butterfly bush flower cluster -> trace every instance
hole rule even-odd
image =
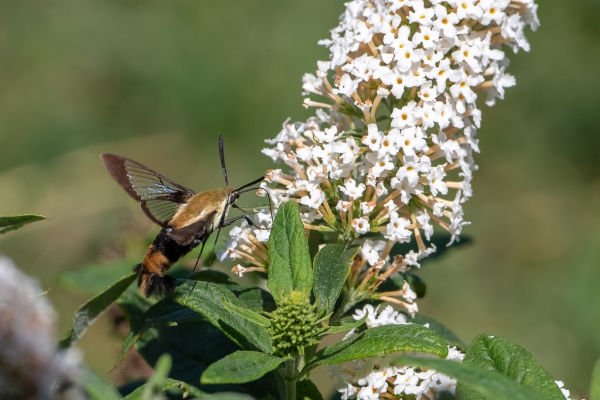
[[[344,367],[338,370],[337,378],[343,380],[343,385],[338,390],[343,400],[353,399],[366,400],[385,398],[390,399],[396,398],[401,399],[407,398],[419,400],[431,400],[442,398],[446,395],[455,395],[457,380],[432,369],[390,366],[380,362],[372,362],[360,361]],[[380,310],[380,306],[367,305],[356,310],[352,316],[357,321],[365,318],[366,328],[372,328],[384,325],[402,325],[411,323],[404,314],[395,310],[389,305]],[[447,359],[459,362],[463,361],[465,354],[455,347],[449,347]],[[555,381],[565,399],[572,400],[569,390],[565,388],[563,381]],[[354,331],[348,333],[347,337],[353,336]]]
[[[366,400],[384,398],[411,398],[427,400],[440,398],[443,393],[454,394],[456,389],[456,380],[434,370],[429,370],[410,367],[402,367],[390,366],[380,362],[374,364],[369,362],[359,362],[339,369],[339,376],[344,382],[343,387],[338,390],[342,399],[357,399]],[[366,316],[366,324],[368,328],[391,324],[398,325],[409,324],[405,314],[396,311],[390,306],[386,306],[380,312],[378,307],[367,305],[353,313],[353,318],[358,321]],[[463,361],[464,354],[454,347],[449,347],[447,360]]]
[[[75,348],[57,352],[55,335],[56,317],[54,310],[34,281],[19,270],[10,259],[0,255],[0,344],[0,399],[52,399],[77,400],[85,398],[74,384],[76,379],[80,361],[80,354]]]
[[[290,199],[301,205],[306,228],[322,232],[332,232],[346,242],[361,246],[361,251],[352,267],[349,284],[374,293],[379,283],[391,275],[418,266],[420,259],[436,250],[430,239],[436,230],[445,231],[455,240],[466,223],[462,206],[472,195],[471,179],[476,167],[472,155],[479,150],[476,133],[481,124],[480,97],[488,106],[504,96],[505,89],[515,84],[515,78],[506,72],[509,63],[506,52],[530,49],[523,30],[537,27],[536,4],[531,0],[354,0],[347,3],[338,26],[331,31],[331,38],[320,42],[330,50],[330,60],[318,62],[316,72],[303,77],[304,105],[315,109],[314,115],[303,122],[285,122],[281,131],[262,152],[286,168],[267,171],[266,185],[275,206]],[[266,212],[257,215],[257,227],[246,226],[232,230],[230,243],[224,254],[247,263],[233,268],[237,274],[268,268],[266,245],[270,215]],[[398,299],[397,304],[415,308],[402,293],[388,293],[385,300]],[[400,254],[391,251],[396,243],[412,244],[412,249]]]

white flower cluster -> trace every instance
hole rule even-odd
[[[318,62],[317,74],[307,74],[303,79],[303,91],[314,98],[306,99],[304,105],[317,108],[315,115],[304,122],[284,122],[283,129],[263,152],[275,161],[287,165],[287,171],[271,170],[267,175],[268,188],[275,205],[290,199],[301,204],[306,225],[309,229],[338,232],[346,240],[362,240],[366,234],[380,236],[380,256],[369,255],[369,265],[388,263],[389,243],[417,242],[416,252],[408,253],[404,264],[418,265],[417,260],[435,249],[428,243],[436,224],[457,238],[464,224],[462,205],[472,194],[471,184],[472,174],[476,168],[472,155],[479,150],[476,132],[482,122],[477,100],[480,94],[485,94],[487,104],[492,105],[516,80],[506,72],[508,61],[504,49],[530,49],[524,34],[525,27],[537,28],[536,5],[533,0],[355,0],[349,1],[337,27],[332,30],[331,39],[320,42],[330,49],[330,60]],[[249,262],[253,269],[264,270],[267,266],[263,252],[267,230],[247,226],[234,231],[225,255]],[[270,216],[267,211],[258,215],[258,226],[269,226]],[[240,274],[249,270],[241,265],[235,268]]]
[[[559,380],[555,381],[556,384],[560,389],[563,395],[566,400],[575,400],[571,398],[571,396],[570,391],[566,388],[564,386],[564,382],[563,382]],[[580,400],[584,400],[586,399],[582,399]]]
[[[405,395],[413,395],[416,400],[431,400],[438,399],[444,393],[455,395],[457,380],[431,369],[426,370],[410,367],[399,367],[376,365],[365,362],[358,362],[338,371],[344,383],[339,390],[342,399],[370,400]],[[395,310],[389,305],[379,311],[380,306],[375,307],[369,304],[355,311],[353,318],[358,321],[366,317],[365,323],[368,329],[384,325],[399,325],[410,324],[406,315]],[[463,361],[465,354],[454,347],[449,347],[447,360]],[[572,400],[569,390],[565,388],[563,381],[555,381],[566,400]],[[344,340],[352,335],[353,331],[348,334]]]
[[[410,367],[398,367],[356,363],[351,367],[347,367],[341,371],[341,376],[344,382],[344,387],[339,390],[342,399],[348,399],[367,400],[385,398],[395,398],[392,396],[413,395],[417,399],[437,399],[443,393],[454,394],[456,389],[456,380],[434,370],[426,370]],[[353,313],[353,318],[358,321],[367,315],[366,324],[368,328],[392,324],[400,325],[409,323],[406,315],[395,310],[390,306],[386,306],[380,312],[378,307],[367,305]],[[453,347],[449,347],[447,359],[462,361],[465,355]]]
[[[76,350],[71,349],[57,353],[55,333],[56,316],[52,307],[42,294],[38,285],[30,278],[17,269],[10,259],[0,256],[0,344],[0,398],[47,399],[68,399],[72,400],[85,398],[74,388],[66,391],[58,386],[71,382],[79,367],[80,355]]]

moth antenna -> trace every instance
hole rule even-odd
[[[229,185],[228,180],[228,175],[225,162],[224,147],[224,140],[222,135],[220,133],[218,143],[219,149],[219,153],[221,165],[222,170],[226,186],[228,186]]]

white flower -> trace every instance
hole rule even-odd
[[[351,178],[346,180],[344,185],[340,187],[340,190],[350,198],[350,200],[355,200],[361,198],[362,195],[366,188],[365,184],[361,183],[357,185],[356,181]]]
[[[370,231],[370,226],[369,219],[366,217],[359,217],[361,218],[356,218],[351,221],[351,225],[354,229],[357,234],[364,234]]]
[[[530,50],[524,31],[539,25],[535,0],[350,0],[328,39],[319,42],[330,50],[328,60],[317,62],[316,72],[303,76],[302,91],[308,95],[304,105],[315,109],[314,115],[301,122],[287,121],[263,153],[286,168],[266,180],[275,210],[282,201],[293,200],[301,205],[301,214],[308,229],[336,232],[342,240],[362,247],[366,262],[358,267],[363,269],[349,276],[357,286],[364,279],[382,274],[389,268],[407,269],[419,266],[419,260],[436,250],[430,241],[437,230],[445,230],[456,241],[466,222],[462,206],[472,194],[473,172],[477,169],[472,155],[480,151],[476,132],[483,122],[478,97],[490,105],[504,97],[506,88],[514,86],[515,80],[509,73],[507,51]],[[242,233],[234,232],[225,255],[243,260],[262,270],[268,268],[267,231],[244,225]],[[417,249],[402,254],[402,265],[394,265],[389,253],[394,243],[415,241]],[[377,258],[367,240],[386,242]],[[417,304],[405,305],[413,312]]]
[[[411,235],[411,231],[407,229],[410,224],[409,220],[400,216],[396,211],[390,212],[390,222],[386,226],[386,230],[385,237],[390,240],[397,242],[406,242],[410,239]]]

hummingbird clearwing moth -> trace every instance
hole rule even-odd
[[[251,219],[245,214],[226,220],[230,208],[240,209],[235,203],[241,194],[247,191],[258,189],[250,187],[264,180],[264,176],[237,188],[229,186],[224,154],[223,137],[219,135],[219,152],[225,187],[196,192],[172,180],[136,161],[110,153],[101,154],[101,158],[108,172],[119,185],[132,197],[140,203],[142,209],[148,217],[162,228],[150,246],[141,263],[134,267],[137,274],[140,291],[146,296],[159,296],[170,293],[175,288],[175,280],[166,273],[172,265],[198,245],[202,245],[199,258],[210,235],[217,229],[216,243],[220,229],[242,219],[253,225]]]

